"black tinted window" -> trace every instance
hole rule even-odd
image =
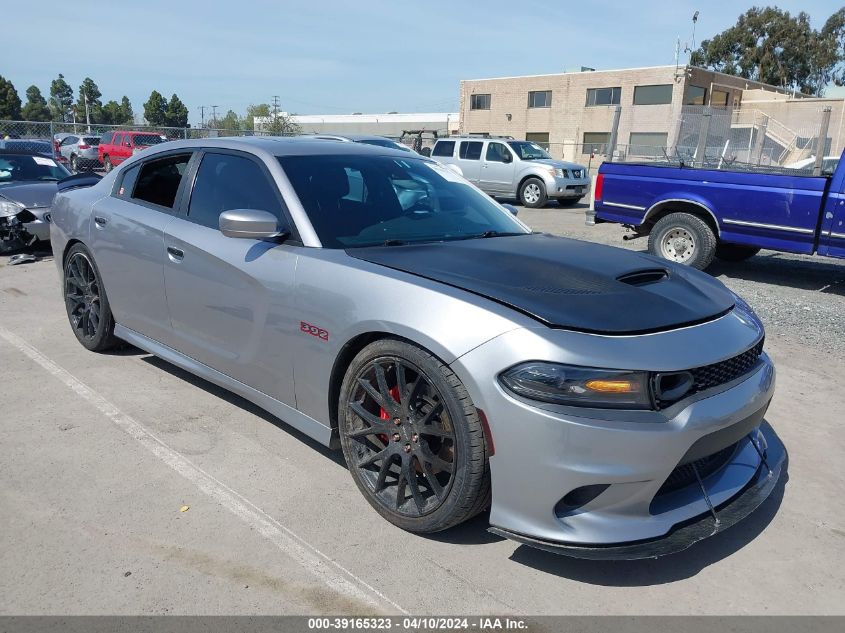
[[[436,143],[436,144],[432,152],[432,156],[445,156],[449,157],[453,156],[454,152],[455,141],[440,141]]]
[[[510,153],[504,144],[491,142],[488,145],[487,151],[485,156],[487,161],[506,162],[510,157]]]
[[[483,143],[476,141],[465,141],[460,143],[459,155],[461,159],[475,160],[479,160],[481,155]]]
[[[132,198],[165,207],[173,208],[180,183],[191,155],[187,154],[171,156],[142,164],[134,190]]]
[[[272,184],[259,165],[250,159],[236,155],[210,153],[205,155],[199,168],[191,197],[188,215],[195,222],[215,229],[219,227],[219,215],[224,211],[238,209],[250,209],[267,211],[282,219],[281,207]]]

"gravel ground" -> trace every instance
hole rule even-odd
[[[795,255],[764,250],[751,259],[741,263],[724,263],[717,261],[707,270],[745,299],[756,311],[765,324],[768,337],[777,336],[841,357],[845,356],[845,261],[822,257]],[[641,251],[647,249],[647,237],[626,242],[621,239],[627,230],[618,225],[606,224],[589,227],[584,222],[586,204],[566,210],[551,203],[546,208],[537,210],[519,207],[519,217],[535,230]]]

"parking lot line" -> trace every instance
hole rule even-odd
[[[0,326],[0,337],[49,373],[98,410],[114,424],[217,503],[228,510],[271,542],[280,550],[296,561],[331,589],[338,593],[380,610],[388,605],[402,614],[409,613],[405,609],[312,545],[240,494],[199,467],[161,440],[146,427],[54,362],[22,338]]]

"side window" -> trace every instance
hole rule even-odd
[[[136,165],[124,171],[124,172],[119,185],[114,195],[122,199],[131,199],[141,167],[140,165]]]
[[[122,144],[123,136],[122,134],[115,134],[113,142],[114,145],[120,145]]]
[[[459,154],[460,158],[470,160],[479,160],[481,156],[483,142],[477,141],[464,141],[460,143]]]
[[[509,157],[510,153],[508,149],[501,143],[495,142],[490,142],[488,145],[485,157],[487,161],[500,162],[509,162],[507,157]]]
[[[69,136],[64,139],[60,144],[64,146],[73,144],[77,142],[77,137],[73,136]]]
[[[138,200],[173,209],[180,183],[192,154],[180,154],[146,162],[141,165],[132,196],[133,200]]]
[[[438,141],[435,146],[432,152],[431,156],[451,157],[453,156],[455,143],[454,141]]]
[[[282,219],[282,210],[274,186],[257,163],[245,157],[227,154],[206,153],[198,169],[189,205],[188,217],[199,224],[215,229],[219,228],[219,215],[224,211],[238,209],[250,209],[267,211]]]

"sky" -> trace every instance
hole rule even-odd
[[[729,27],[755,2],[714,0],[557,2],[544,0],[310,0],[244,0],[222,2],[215,0],[72,0],[3,3],[3,49],[0,74],[13,82],[23,100],[27,87],[35,83],[47,97],[51,81],[61,72],[74,89],[89,75],[98,85],[105,101],[128,95],[137,115],[154,88],[169,98],[175,92],[189,108],[192,125],[200,123],[199,105],[217,106],[218,117],[230,109],[242,115],[249,104],[269,102],[278,94],[282,110],[303,114],[457,111],[460,79],[562,72],[588,66],[599,70],[674,64],[676,39],[691,43],[693,12],[699,11],[695,43]],[[816,29],[840,6],[836,0],[778,1],[780,7],[791,12],[806,11]],[[831,87],[828,96],[845,96],[845,90]]]

